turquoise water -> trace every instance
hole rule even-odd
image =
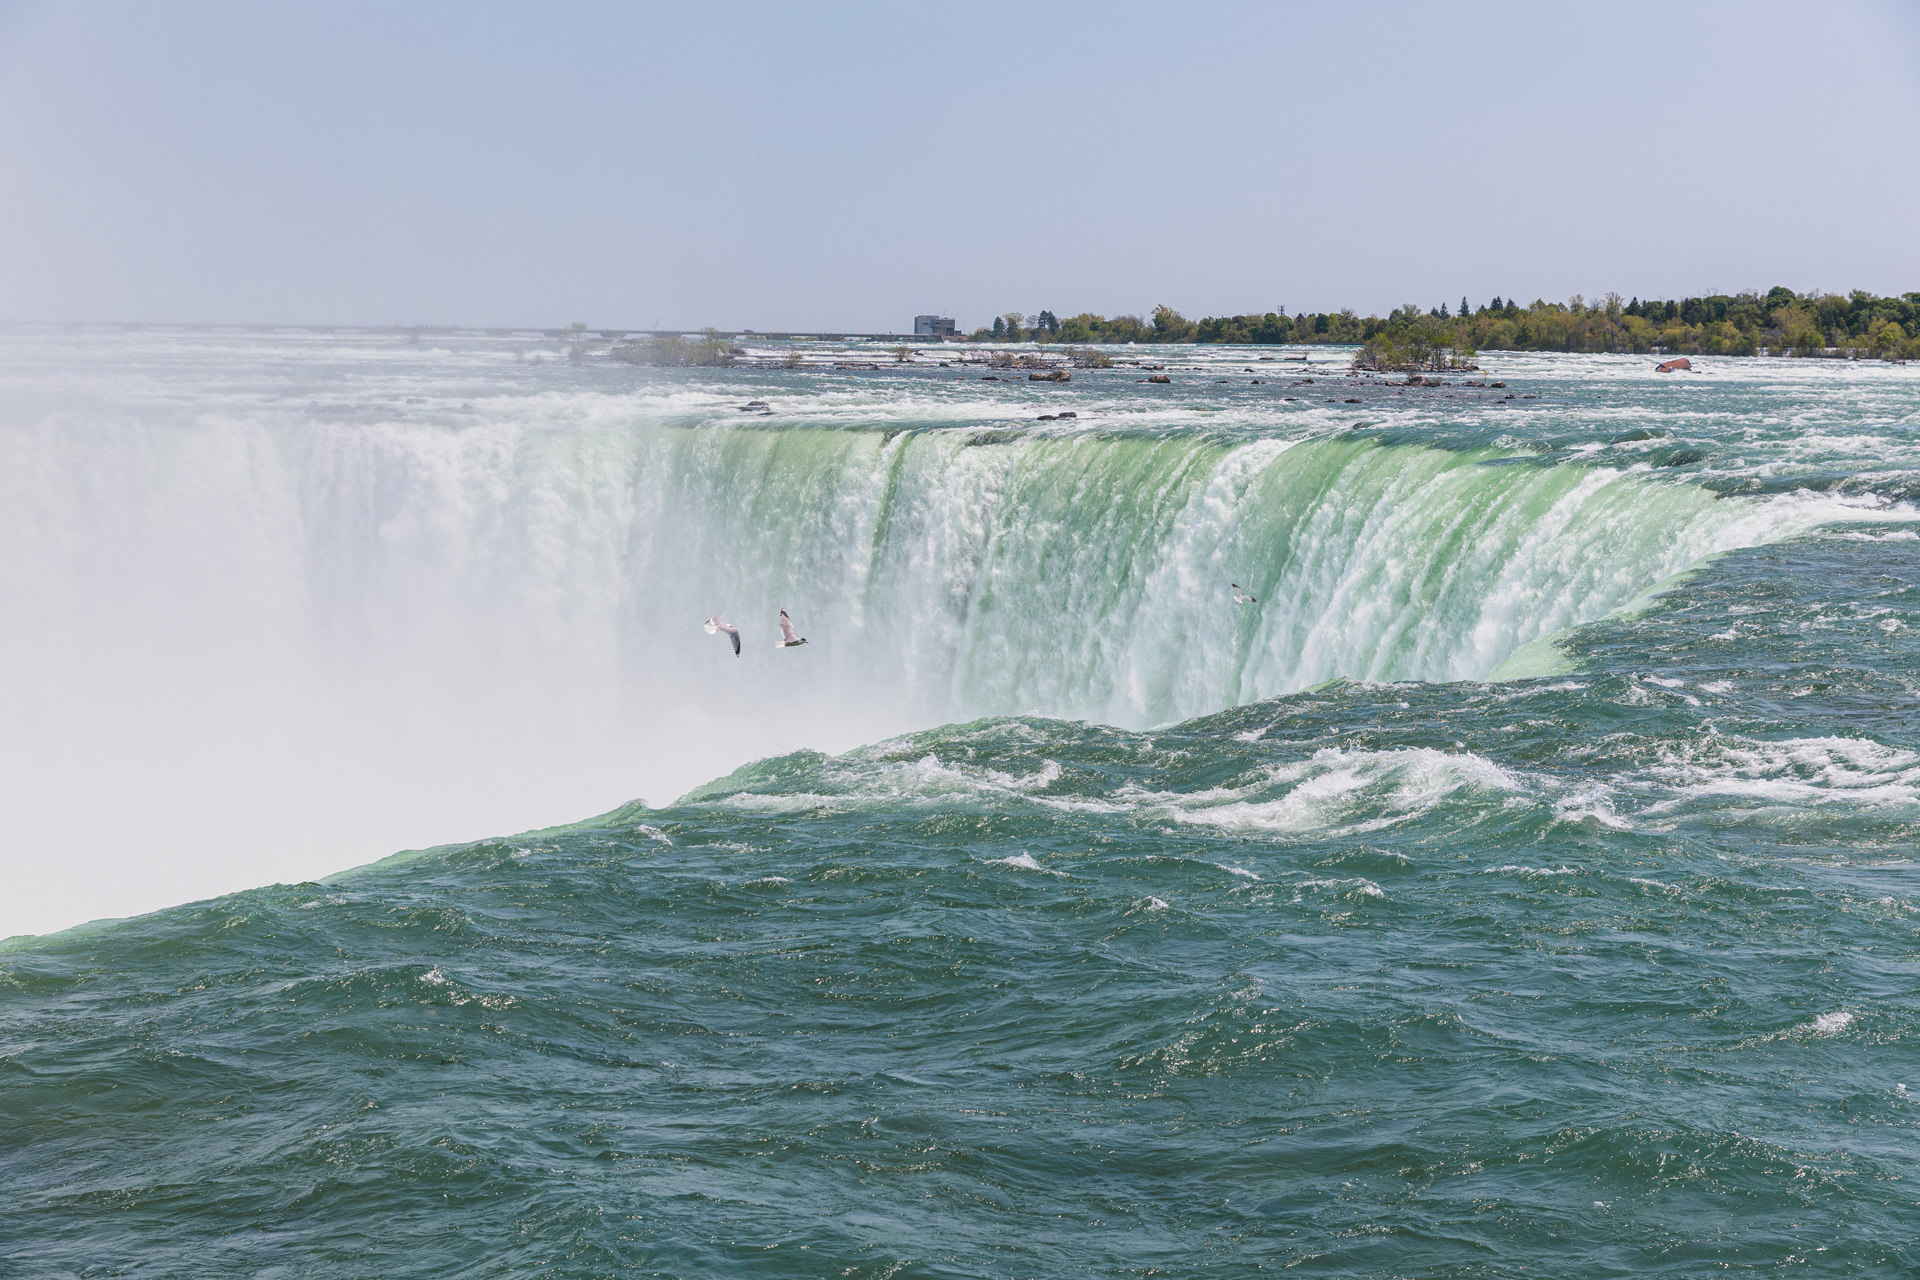
[[[240,675],[291,727],[298,772],[333,786],[345,751],[457,807],[449,775],[490,767],[489,788],[554,805],[606,769],[606,815],[10,943],[0,954],[0,1238],[21,1275],[1489,1276],[1906,1275],[1920,1267],[1920,874],[1920,540],[1911,521],[1920,389],[1912,369],[1750,359],[1676,382],[1629,358],[1504,357],[1484,375],[1507,389],[1401,390],[1261,371],[1254,352],[1174,352],[1171,392],[1130,369],[1079,372],[1067,387],[981,383],[979,369],[685,373],[524,361],[479,338],[431,350],[266,338],[46,339],[15,351],[8,532],[41,555],[0,582],[42,622],[8,631],[11,659],[63,650],[118,691],[137,687],[123,635],[173,636],[182,598],[273,659]],[[229,842],[276,880],[275,848],[330,820],[276,775],[290,817],[231,826],[203,809],[143,808],[156,840]],[[739,660],[696,624],[720,608],[748,631]],[[81,680],[15,702],[45,730]],[[180,767],[218,773],[229,747],[182,738]],[[788,606],[811,645],[778,653],[768,615]],[[101,632],[106,583],[119,592],[123,640]],[[257,746],[244,706],[213,722]],[[178,710],[132,698],[124,722]]]

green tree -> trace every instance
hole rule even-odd
[[[1195,326],[1177,311],[1163,304],[1155,307],[1152,313],[1153,340],[1157,342],[1178,343],[1192,340]]]

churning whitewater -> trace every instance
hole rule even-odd
[[[1797,1260],[1836,1275],[1911,1268],[1919,963],[1920,644],[1920,385],[1906,366],[1732,359],[1674,378],[1638,358],[1495,355],[1472,384],[1414,388],[1247,348],[1135,349],[1066,383],[1014,381],[936,345],[899,364],[826,344],[752,350],[748,368],[650,371],[532,337],[13,332],[0,367],[0,649],[14,931],[171,908],[9,946],[0,958],[1,1164],[13,1193],[0,1218],[38,1274],[252,1274],[264,1268],[394,1274],[973,1274],[1676,1275]],[[808,644],[780,650],[785,609]]]

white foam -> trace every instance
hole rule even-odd
[[[1157,897],[1149,896],[1146,904],[1148,910],[1165,910],[1169,907],[1165,901]]]
[[[1556,821],[1574,824],[1590,820],[1616,830],[1631,830],[1632,824],[1618,815],[1614,810],[1612,797],[1604,787],[1590,787],[1556,801],[1553,807]]]
[[[1176,821],[1250,833],[1282,834],[1334,830],[1360,833],[1411,819],[1466,791],[1517,793],[1526,789],[1519,779],[1492,761],[1472,753],[1410,748],[1376,751],[1323,748],[1307,760],[1271,769],[1265,778],[1248,786],[1188,795],[1161,793],[1140,798]]]
[[[987,860],[988,865],[1001,865],[1024,870],[1044,873],[1062,878],[1067,878],[1066,873],[1044,867],[1029,853],[1022,852],[1007,857]]]
[[[1527,698],[1549,693],[1581,692],[1588,688],[1587,684],[1569,680],[1562,680],[1547,684],[1528,685],[1500,692],[1495,695],[1497,701],[1504,702]]]
[[[1854,1020],[1854,1015],[1846,1011],[1838,1011],[1817,1016],[1811,1024],[1811,1033],[1821,1036],[1829,1036],[1845,1030]]]
[[[1920,755],[1866,739],[1835,736],[1818,738],[1774,740],[1713,736],[1704,741],[1662,749],[1662,762],[1644,771],[1644,776],[1676,794],[1650,807],[1650,811],[1666,811],[1694,799],[1719,796],[1790,805],[1844,803],[1873,806],[1920,804]]]
[[[1386,898],[1386,893],[1379,885],[1363,877],[1345,879],[1333,878],[1311,878],[1298,882],[1297,887],[1303,889],[1329,889],[1358,894],[1362,896],[1374,898]]]
[[[985,770],[987,777],[999,784],[1013,790],[1028,791],[1040,790],[1059,780],[1062,775],[1062,768],[1057,761],[1046,759],[1041,769],[1030,775],[1012,775],[993,770]]]

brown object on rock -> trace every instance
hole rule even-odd
[[[1171,378],[1165,374],[1155,374],[1150,376],[1145,380],[1149,383],[1162,384],[1170,384]]]
[[[1070,372],[1064,369],[1055,369],[1047,372],[1035,372],[1029,374],[1029,381],[1065,382],[1070,380],[1071,376]]]
[[[1678,371],[1691,371],[1692,367],[1689,359],[1680,357],[1660,363],[1656,367],[1657,372],[1666,373]]]

